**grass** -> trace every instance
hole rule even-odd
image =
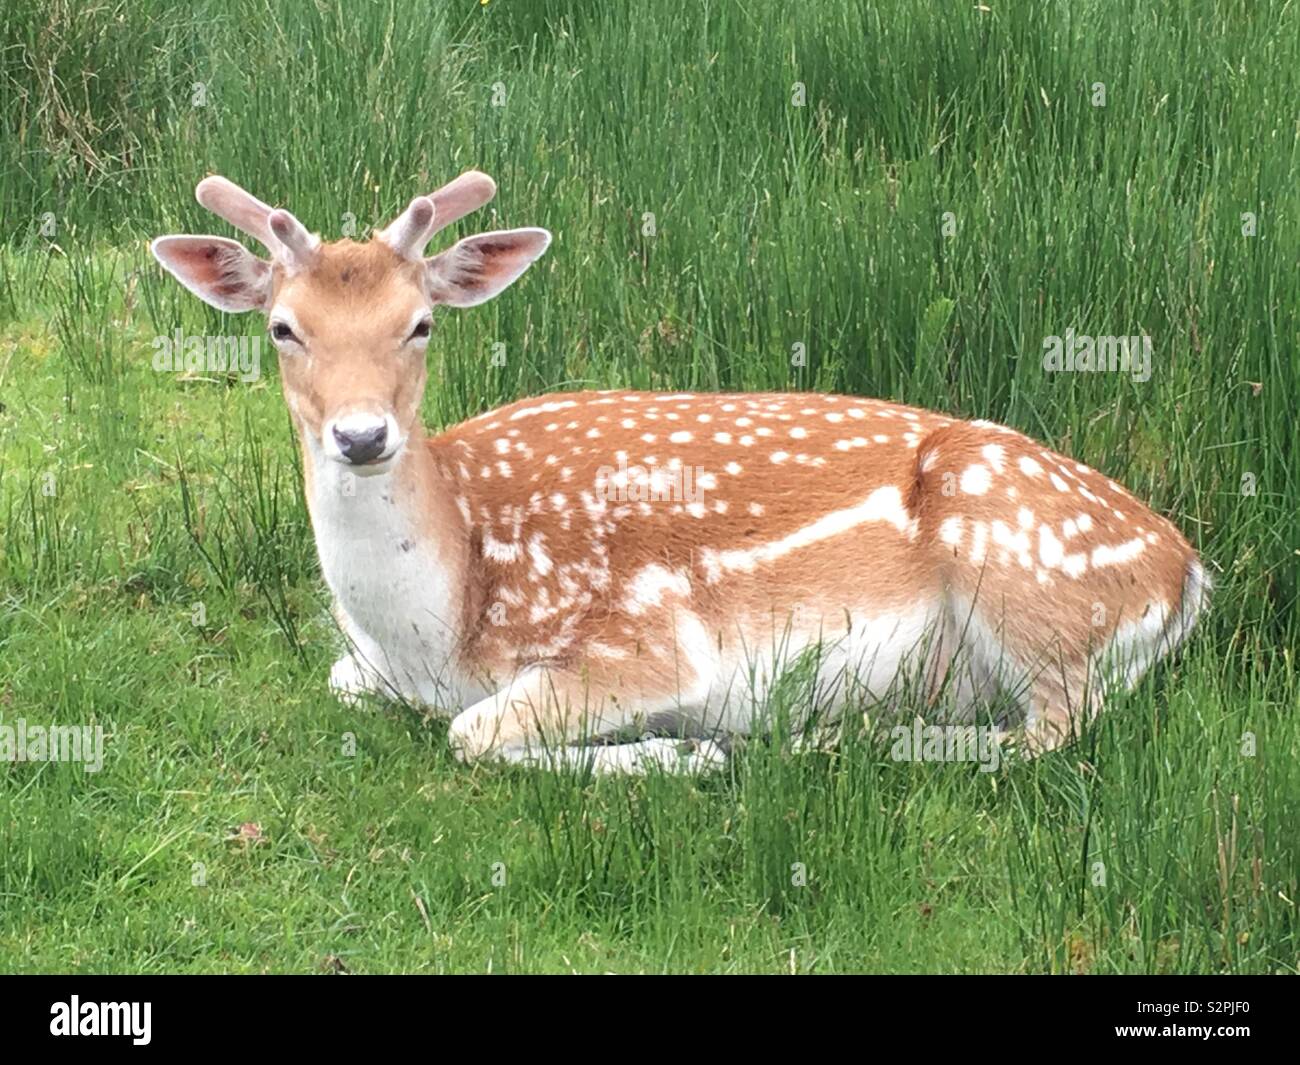
[[[1297,596],[1300,176],[1300,36],[1294,4],[1233,2],[817,3],[710,3],[641,9],[596,2],[275,4],[253,0],[183,7],[142,0],[84,8],[60,0],[9,0],[0,23],[0,720],[103,725],[105,768],[0,763],[0,971],[482,971],[1295,972],[1300,969],[1300,737]],[[718,778],[619,781],[456,764],[440,724],[396,706],[339,707],[325,689],[336,648],[269,344],[259,380],[152,371],[153,336],[260,334],[261,322],[210,312],[152,265],[145,239],[170,231],[230,232],[192,201],[196,180],[219,170],[331,237],[385,224],[409,199],[473,165],[494,174],[502,190],[492,207],[456,228],[547,225],[557,242],[526,279],[490,305],[441,317],[432,347],[427,422],[444,426],[518,396],[566,387],[818,389],[882,396],[1011,424],[1121,480],[1184,528],[1217,578],[1215,608],[1184,653],[1111,709],[1083,744],[1029,765],[980,774],[973,765],[897,764],[872,744],[795,757],[783,741],[752,745]],[[1152,375],[1044,373],[1043,338],[1070,330],[1153,338]]]

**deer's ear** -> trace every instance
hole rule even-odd
[[[236,241],[214,236],[171,235],[158,238],[151,243],[151,250],[162,266],[198,297],[218,309],[234,312],[269,308],[272,294],[272,269],[269,263],[253,255]]]
[[[473,306],[494,297],[516,280],[549,246],[552,234],[538,227],[484,233],[464,239],[442,253],[425,260],[429,293],[432,302],[458,307]]]

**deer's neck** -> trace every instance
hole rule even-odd
[[[466,583],[467,537],[465,521],[455,506],[444,469],[422,435],[411,436],[389,472],[370,475],[329,460],[306,434],[302,435],[307,496],[323,575],[335,598],[345,631],[364,658],[405,696],[430,704],[456,703],[468,697],[471,685],[459,655],[468,611]]]

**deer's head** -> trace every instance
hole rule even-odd
[[[365,244],[346,240],[324,244],[287,210],[273,209],[223,177],[211,176],[197,185],[197,201],[267,247],[269,260],[254,256],[238,242],[217,236],[170,235],[157,238],[150,247],[161,264],[192,292],[213,306],[229,312],[259,310],[267,315],[269,334],[278,351],[285,397],[307,446],[327,459],[357,467],[359,473],[387,472],[416,426],[427,375],[425,356],[435,305],[471,306],[492,298],[519,277],[549,246],[551,234],[540,227],[490,232],[463,239],[440,254],[425,258],[424,248],[435,232],[492,199],[496,186],[487,175],[470,170],[428,197],[417,197],[399,217]]]

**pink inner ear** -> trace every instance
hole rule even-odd
[[[240,270],[231,270],[230,255],[227,250],[213,244],[198,244],[179,248],[174,258],[180,268],[186,271],[196,283],[209,290],[213,295],[234,299],[244,291],[244,285]]]
[[[461,241],[447,251],[429,260],[430,287],[434,300],[453,306],[471,306],[493,297],[517,279],[549,246],[551,234],[541,229],[522,229],[481,234]]]
[[[171,236],[160,238],[153,243],[152,250],[162,265],[196,295],[223,310],[241,311],[263,306],[267,297],[270,278],[270,265],[253,256],[239,244],[224,238],[203,236]]]

